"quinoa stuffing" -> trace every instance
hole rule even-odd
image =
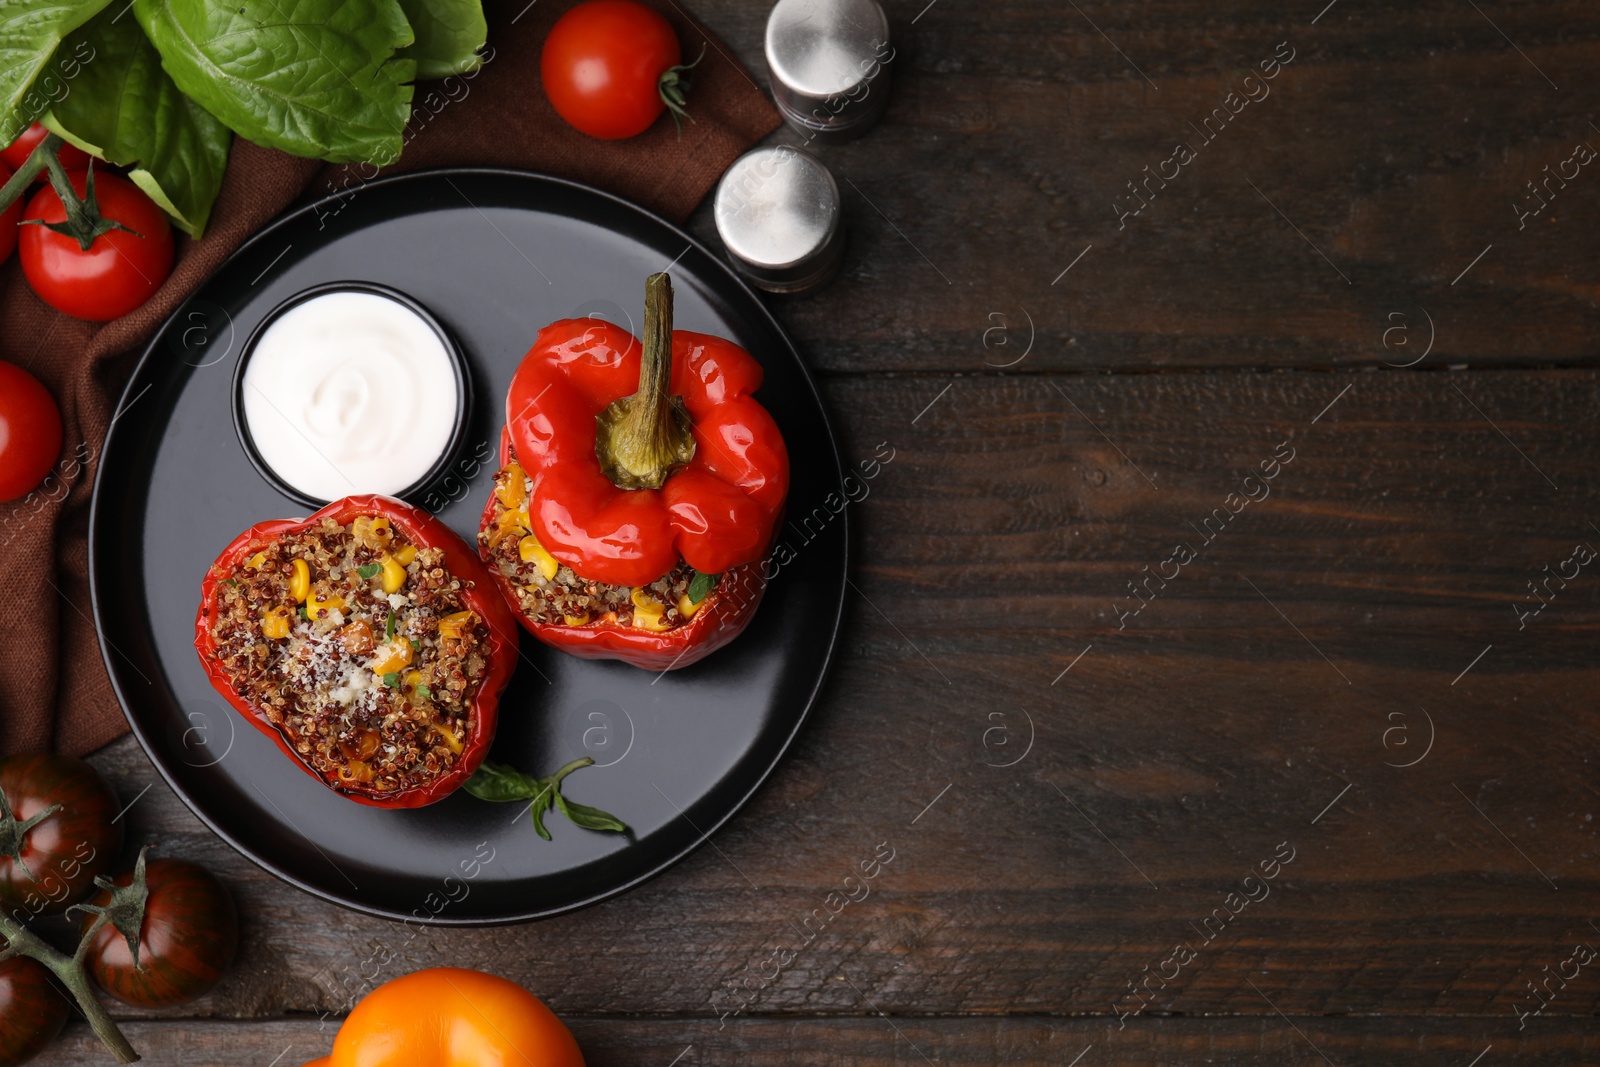
[[[610,585],[585,579],[550,554],[531,531],[527,510],[531,481],[519,464],[512,462],[496,473],[491,522],[479,532],[480,555],[504,576],[516,594],[518,611],[532,622],[571,626],[600,625],[663,632],[686,626],[703,605],[711,581],[680,559],[672,570],[652,583],[637,588]]]
[[[470,586],[448,572],[441,549],[414,546],[384,517],[358,516],[347,525],[325,517],[319,525],[264,544],[218,584],[212,633],[218,658],[242,698],[268,718],[310,768],[333,787],[379,796],[425,785],[452,770],[476,727],[473,704],[486,672],[487,624],[467,606],[462,594]]]

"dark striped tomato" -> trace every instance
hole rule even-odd
[[[202,996],[214,986],[233,959],[237,943],[237,915],[232,899],[221,883],[201,867],[176,859],[150,859],[146,871],[148,897],[139,945],[139,968],[135,969],[125,937],[108,923],[94,936],[87,959],[89,973],[104,990],[123,1002],[142,1007],[163,1007],[183,1004]],[[110,902],[110,892],[100,891],[92,903],[103,906]],[[132,883],[131,871],[114,880],[119,886]],[[85,929],[95,916],[85,916]]]
[[[118,811],[118,800],[95,769],[79,759],[49,754],[30,754],[0,758],[0,789],[15,820],[9,824],[0,810],[0,906],[22,917],[59,912],[93,892],[93,876],[109,872],[122,846],[122,824],[112,822]],[[62,810],[47,816],[19,835],[16,831],[23,824],[58,803]]]
[[[69,1016],[66,997],[53,986],[46,967],[31,958],[15,957],[0,963],[0,1063],[10,1067],[24,1063],[38,1054],[59,1034]]]

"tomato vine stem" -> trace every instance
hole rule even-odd
[[[47,967],[71,993],[92,1029],[121,1064],[135,1063],[142,1058],[127,1040],[93,992],[84,964],[87,948],[95,934],[111,919],[101,914],[84,934],[75,955],[69,957],[44,941],[24,926],[0,910],[0,935],[7,943],[6,954],[30,957]]]
[[[47,223],[40,219],[23,219],[22,224],[40,225],[75,239],[83,251],[88,251],[96,238],[112,230],[122,230],[140,238],[144,235],[119,222],[103,217],[99,212],[95,194],[93,158],[89,163],[86,174],[85,195],[79,196],[59,158],[59,151],[65,143],[59,135],[50,132],[36,145],[23,165],[0,189],[0,211],[4,211],[10,204],[24,194],[42,171],[61,200],[66,213],[65,222]]]

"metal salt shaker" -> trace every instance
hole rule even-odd
[[[736,268],[753,285],[774,293],[800,293],[823,285],[835,275],[842,260],[844,241],[840,192],[830,172],[810,154],[792,147],[780,145],[755,148],[737,159],[719,181],[714,200],[715,224]]]
[[[887,16],[876,0],[779,0],[770,14],[766,30],[765,47],[775,102],[786,120],[809,138],[843,140],[860,135],[877,122],[887,105],[890,77],[888,65],[893,59]]]

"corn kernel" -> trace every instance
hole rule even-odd
[[[408,640],[402,638],[380,645],[370,670],[378,676],[397,672],[410,665],[414,656],[414,651]]]
[[[563,620],[565,625],[574,627],[586,625],[590,620],[590,616],[586,613],[581,615],[563,615]]]
[[[442,638],[457,640],[461,639],[470,628],[476,619],[475,613],[469,610],[459,612],[446,616],[439,621],[439,633]]]
[[[413,545],[407,545],[398,550],[394,555],[394,559],[403,567],[408,567],[415,559],[417,555],[417,548]]]
[[[249,569],[259,569],[265,561],[265,551],[259,551],[249,559],[246,565]]]
[[[290,594],[297,603],[305,603],[310,593],[311,583],[308,563],[302,559],[295,559],[292,563],[292,571],[289,586]]]
[[[515,461],[505,468],[505,477],[501,485],[496,488],[496,495],[503,507],[510,512],[522,509],[526,501],[526,478],[524,470]]]
[[[463,751],[463,746],[460,740],[456,738],[453,732],[444,728],[437,724],[432,724],[432,729],[440,738],[454,753],[458,754]]]
[[[642,629],[657,631],[663,631],[670,628],[663,618],[665,606],[646,594],[640,589],[634,589],[630,597],[636,609],[633,614],[634,625]]]
[[[407,573],[404,567],[392,556],[385,554],[380,560],[382,569],[381,586],[384,592],[391,594],[398,592],[405,584],[407,577]]]
[[[525,562],[536,562],[542,575],[547,580],[554,580],[561,564],[540,544],[536,536],[529,534],[519,540],[519,558]]]
[[[386,548],[393,536],[394,531],[388,519],[384,517],[361,516],[354,519],[351,525],[352,534],[359,543],[367,547],[380,550]]]
[[[334,595],[325,600],[318,600],[314,591],[308,591],[305,604],[308,617],[314,620],[325,618],[335,611],[342,611],[345,606],[345,600],[342,596]]]
[[[288,607],[279,605],[268,609],[263,613],[261,626],[263,635],[272,640],[281,640],[288,637],[291,629],[291,613]]]
[[[704,598],[698,603],[691,601],[687,594],[679,597],[676,605],[680,614],[686,619],[692,618],[698,612],[705,602]]]
[[[419,687],[424,684],[422,671],[414,669],[406,671],[402,676],[402,690],[413,705],[420,705],[425,700],[418,691]]]
[[[495,532],[491,538],[492,542],[498,543],[506,537],[517,536],[531,528],[526,510],[506,510],[500,514],[495,525]]]
[[[372,767],[364,761],[355,760],[339,768],[338,777],[343,781],[349,783],[369,783],[375,775]]]

